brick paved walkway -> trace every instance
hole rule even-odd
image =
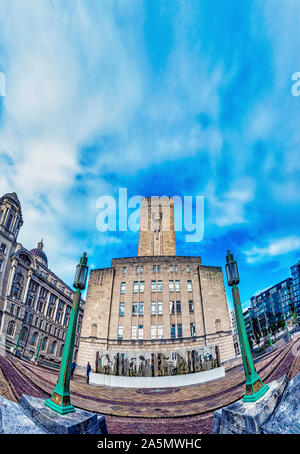
[[[84,378],[77,376],[71,382],[72,403],[81,408],[107,415],[108,428],[110,433],[210,433],[214,409],[228,404],[241,398],[244,392],[244,374],[241,366],[228,371],[225,378],[198,385],[178,388],[158,389],[129,389],[101,387],[86,384]],[[8,354],[6,358],[0,357],[0,365],[4,373],[14,385],[15,394],[18,399],[22,393],[45,397],[52,393],[57,379],[57,372],[18,359]],[[286,373],[291,377],[299,371],[300,359],[294,354],[300,349],[300,339],[295,339],[288,344],[261,358],[256,364],[257,371],[265,382],[273,380]]]

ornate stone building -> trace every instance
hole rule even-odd
[[[1,346],[15,352],[15,347],[18,342],[18,350],[23,357],[34,358],[39,346],[39,358],[47,363],[60,363],[68,322],[72,305],[73,290],[68,286],[48,268],[48,260],[43,248],[43,241],[39,242],[36,248],[29,251],[17,242],[18,234],[23,222],[21,206],[16,193],[10,193],[0,197],[0,328]],[[77,355],[84,305],[84,301],[81,301],[75,346],[75,356]]]
[[[217,346],[221,361],[225,361],[235,356],[230,320],[221,267],[203,265],[200,257],[184,256],[176,256],[173,199],[166,197],[143,198],[141,208],[138,256],[134,257],[113,259],[110,267],[92,270],[90,274],[78,355],[78,365],[85,366],[88,360],[96,369],[96,362],[105,351],[111,353],[132,351],[139,352],[161,352],[173,350],[179,351],[195,349],[205,346]]]

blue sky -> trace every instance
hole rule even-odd
[[[300,3],[296,0],[266,0],[112,1],[1,0],[0,19],[0,70],[6,76],[6,96],[0,98],[0,192],[17,191],[22,204],[24,221],[19,240],[30,249],[43,237],[51,269],[71,284],[75,264],[82,251],[87,250],[92,267],[109,266],[112,257],[137,255],[138,234],[131,232],[99,232],[96,227],[97,210],[96,201],[102,195],[118,195],[118,188],[128,188],[128,195],[203,195],[205,199],[205,236],[200,243],[185,243],[183,234],[177,234],[177,252],[181,255],[201,255],[204,264],[223,266],[227,248],[231,249],[238,260],[241,278],[240,291],[245,303],[253,293],[288,277],[290,266],[300,259],[299,208],[299,138],[300,98],[292,96],[292,74],[300,70]]]

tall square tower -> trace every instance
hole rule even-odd
[[[176,256],[176,245],[174,219],[174,203],[172,198],[166,197],[148,197],[142,199],[141,208],[140,223],[138,252],[138,256]]]

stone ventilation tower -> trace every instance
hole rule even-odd
[[[174,203],[172,198],[166,197],[149,197],[142,199],[140,221],[138,256],[176,256],[176,246],[174,220]]]
[[[20,229],[23,224],[22,214],[21,210],[21,206],[17,196],[15,192],[6,194],[0,198],[0,230],[4,235],[9,237],[12,241],[16,242],[18,235]]]

